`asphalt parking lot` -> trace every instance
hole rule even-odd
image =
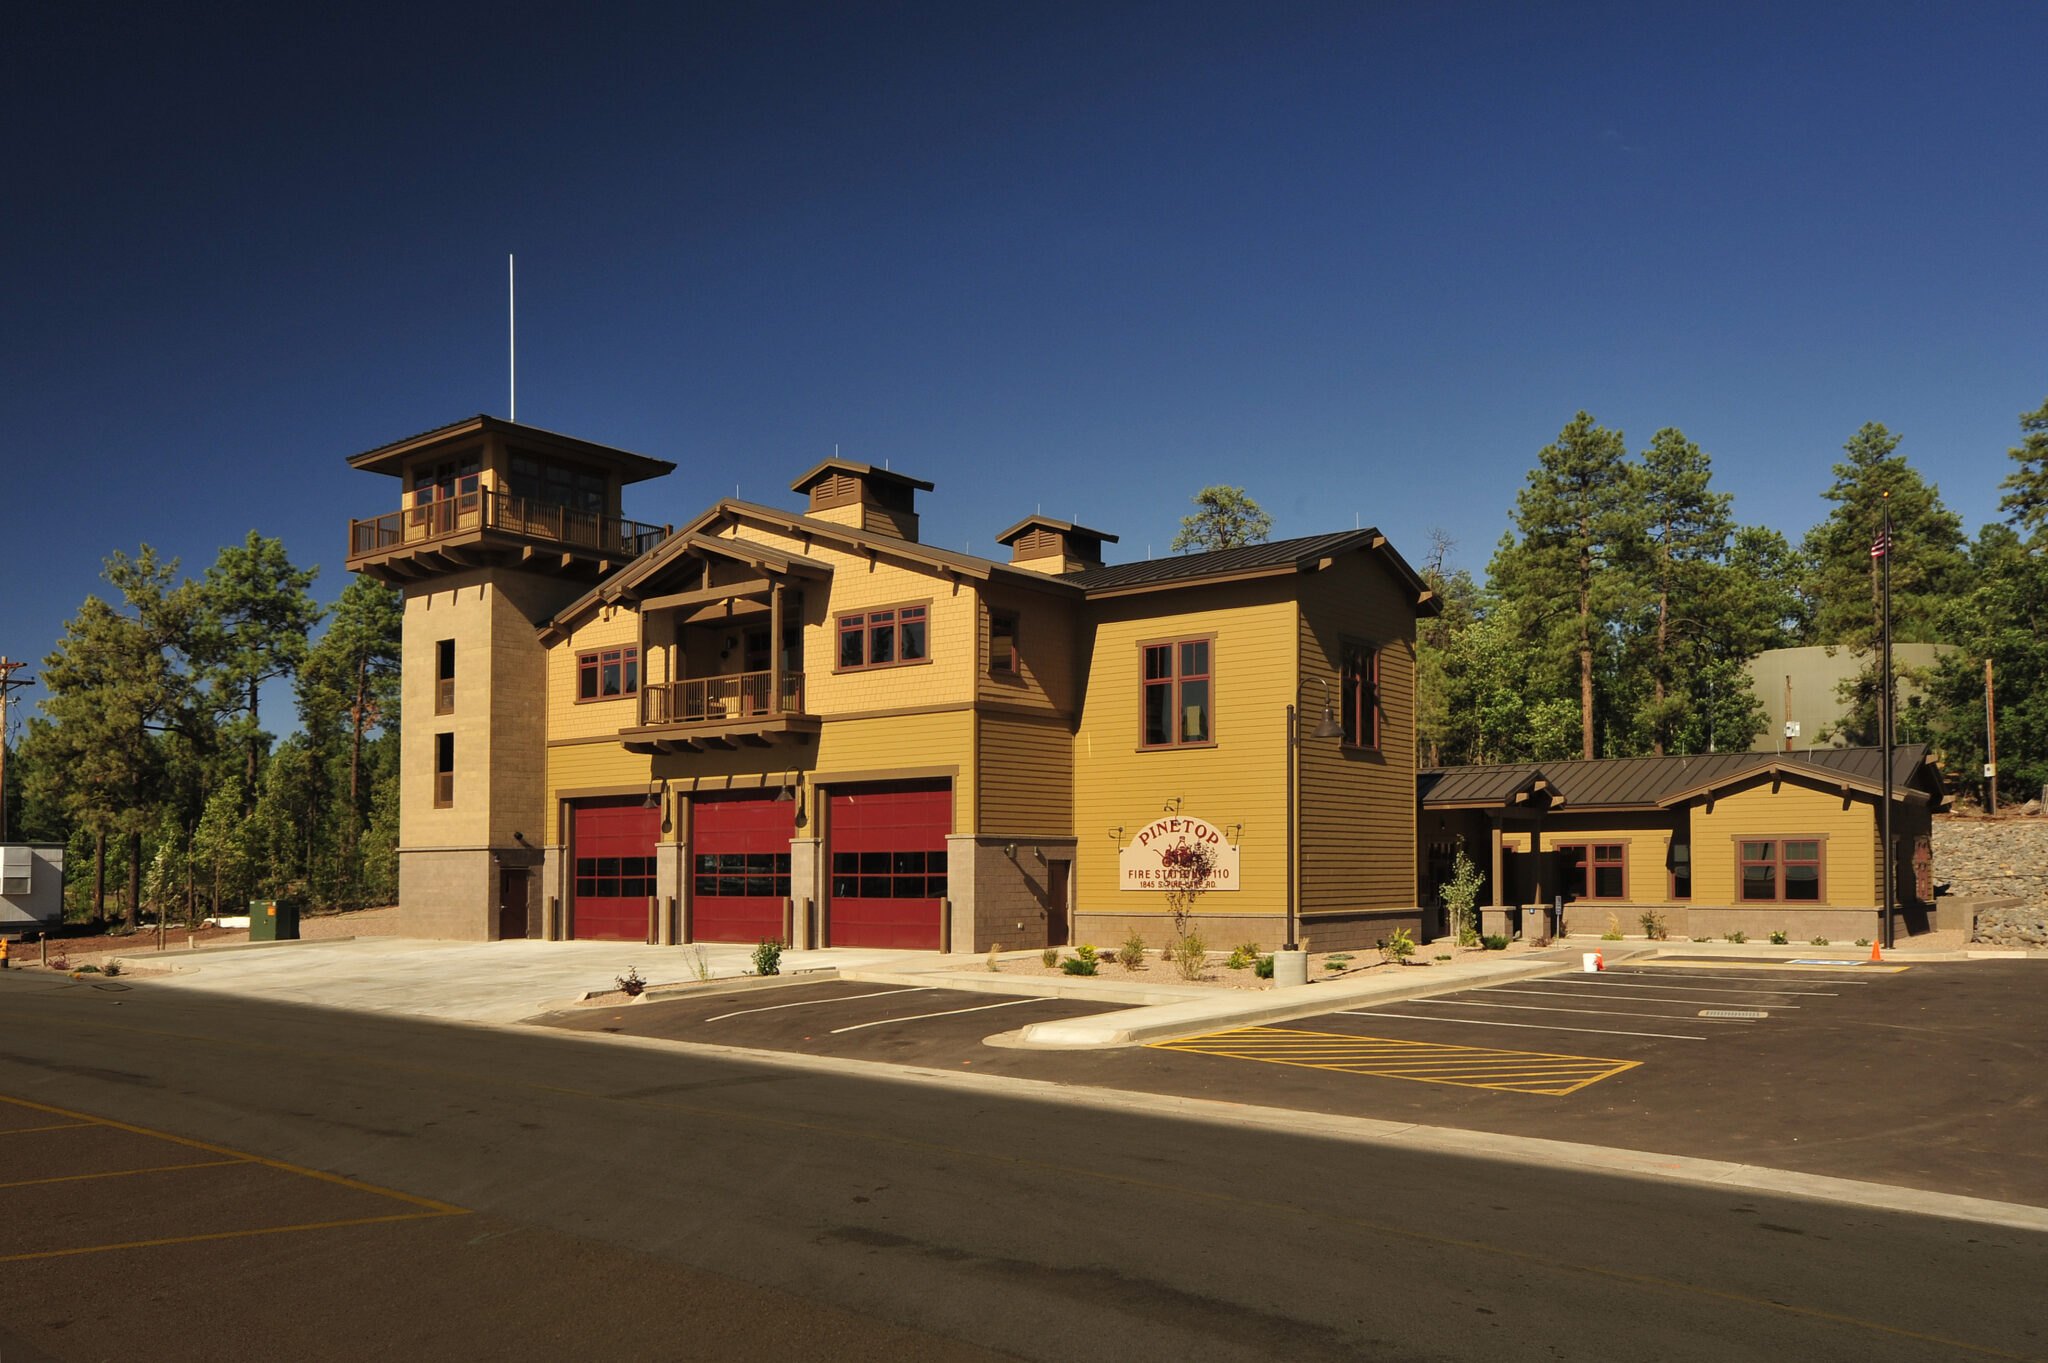
[[[2048,973],[2024,961],[1828,967],[1667,958],[1596,975],[1564,974],[1146,1046],[1097,1051],[1034,1051],[985,1045],[982,1039],[1032,1022],[1109,1011],[1085,1002],[828,982],[553,1016],[550,1026],[1010,1075],[1053,1081],[1448,1126],[1737,1161],[2048,1206],[2048,1149],[2038,1137],[2048,1062]]]

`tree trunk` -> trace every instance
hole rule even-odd
[[[246,805],[252,810],[254,806],[258,762],[257,751],[258,746],[259,706],[258,683],[252,681],[250,685],[248,711],[250,722],[250,732],[247,738],[246,767]]]
[[[104,832],[96,832],[95,839],[93,882],[93,896],[91,920],[96,928],[103,923],[106,858],[106,837]]]
[[[1668,571],[1660,574],[1660,585],[1656,642],[1656,665],[1654,671],[1654,693],[1653,754],[1662,757],[1665,753],[1665,741],[1666,719],[1663,707],[1666,697],[1669,580]],[[1666,534],[1668,542],[1669,530],[1667,525]]]
[[[1593,656],[1590,639],[1590,589],[1592,566],[1589,549],[1582,549],[1580,563],[1580,668],[1582,716],[1582,753],[1585,760],[1592,760],[1595,754],[1594,719]],[[1582,520],[1582,534],[1590,534],[1590,529]]]
[[[142,835],[138,832],[131,832],[127,839],[128,867],[126,900],[124,918],[126,926],[133,929],[139,926],[139,902],[141,883],[141,865]]]
[[[367,656],[367,651],[359,655],[357,690],[352,710],[352,738],[349,774],[349,796],[345,859],[350,877],[355,876],[355,852],[360,815],[359,794],[359,773],[360,751],[364,726]]]

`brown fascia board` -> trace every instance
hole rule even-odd
[[[1077,524],[1040,515],[1033,515],[1022,520],[999,534],[996,538],[996,543],[1007,545],[1031,529],[1041,527],[1067,534],[1077,535],[1112,543],[1120,542],[1117,535]]]
[[[1314,568],[1316,564],[1285,563],[1265,567],[1213,574],[1099,588],[1084,589],[1089,600],[1208,587],[1246,581],[1295,575]]]
[[[1655,808],[1670,808],[1715,794],[1758,777],[1792,778],[1807,786],[1857,791],[1882,798],[1882,787],[1833,769],[1803,762],[1773,761],[1744,769],[1658,799]]]
[[[672,535],[657,547],[570,603],[537,630],[544,641],[573,627],[580,618],[598,605],[625,602],[638,605],[628,589],[688,549],[701,549],[769,570],[814,578],[830,578],[832,568],[754,541],[726,539],[685,530]]]
[[[1374,538],[1368,547],[1390,561],[1397,578],[1408,585],[1415,595],[1418,612],[1440,617],[1443,610],[1442,602],[1413,568],[1393,546],[1389,540],[1375,529],[1371,531]]]
[[[624,483],[633,483],[673,472],[677,464],[566,435],[481,414],[347,458],[351,468],[399,476],[406,459],[442,445],[462,442],[481,434],[496,433],[516,441],[522,448],[540,450],[570,457],[599,460],[617,468]]]
[[[727,518],[737,523],[750,516],[794,533],[806,534],[867,552],[890,555],[925,567],[984,581],[993,581],[1059,596],[1079,597],[1082,589],[1054,577],[975,556],[953,552],[767,506],[726,497],[683,527],[679,533],[697,534]]]
[[[883,481],[924,491],[932,491],[936,485],[930,482],[863,463],[834,458],[822,461],[790,484],[792,492],[807,492],[810,486],[828,473],[843,472],[871,481]]]

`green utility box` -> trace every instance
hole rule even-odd
[[[250,941],[296,940],[300,937],[297,906],[292,900],[253,900],[249,902]]]

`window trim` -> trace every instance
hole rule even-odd
[[[1371,734],[1369,742],[1355,741],[1348,735],[1340,740],[1342,748],[1354,751],[1377,752],[1383,749],[1385,714],[1381,690],[1381,661],[1384,650],[1382,646],[1357,636],[1340,636],[1338,648],[1338,688],[1340,721],[1349,729],[1352,722],[1350,697],[1346,692],[1347,653],[1353,648],[1363,650],[1370,664],[1371,716]]]
[[[1830,905],[1828,889],[1828,834],[1797,833],[1755,834],[1730,834],[1734,876],[1731,898],[1733,905],[1756,904],[1825,907]],[[1787,864],[1782,852],[1783,844],[1788,843],[1811,842],[1817,845],[1818,857],[1815,863],[1801,861],[1794,864],[1815,864],[1817,869],[1817,894],[1813,900],[1786,899],[1784,892],[1784,869]],[[1747,861],[1743,855],[1743,843],[1769,843],[1773,850],[1773,897],[1769,899],[1744,897],[1743,866],[1764,863]]]
[[[1014,610],[990,608],[988,629],[989,651],[988,675],[994,679],[1006,682],[1023,681],[1024,671],[1020,636],[1021,626],[1021,614]],[[1008,666],[998,667],[996,660],[995,643],[998,620],[1008,622],[1010,645]]]
[[[455,736],[452,730],[435,732],[433,807],[439,809],[452,808],[454,804]]]
[[[575,656],[575,674],[574,703],[580,705],[631,699],[639,694],[644,680],[644,660],[637,642],[578,651]],[[632,685],[615,694],[602,694],[602,672],[605,654],[619,654],[623,686],[628,654],[633,665]],[[583,693],[583,678],[586,667],[594,671],[599,694],[586,697]]]
[[[1137,642],[1139,683],[1137,714],[1137,750],[1141,752],[1160,752],[1218,747],[1218,664],[1217,633],[1209,633],[1149,638]],[[1183,645],[1201,643],[1208,647],[1208,670],[1204,678],[1210,689],[1207,713],[1209,736],[1206,740],[1194,742],[1176,740],[1161,744],[1147,743],[1145,729],[1145,694],[1150,684],[1144,676],[1145,651],[1151,648],[1166,647],[1171,649],[1175,672],[1171,680],[1174,703],[1171,713],[1176,734],[1184,717],[1180,696],[1183,679],[1179,669],[1179,650]]]
[[[1690,903],[1693,897],[1692,883],[1697,877],[1697,865],[1689,835],[1683,838],[1674,835],[1666,840],[1665,861],[1667,876],[1667,903]],[[1687,848],[1688,884],[1686,893],[1682,896],[1677,893],[1675,867],[1673,853],[1679,845]]]
[[[886,670],[894,668],[928,665],[933,661],[933,597],[890,604],[878,604],[858,610],[831,613],[833,670],[835,674]],[[863,659],[871,653],[872,617],[887,613],[893,617],[890,623],[897,629],[896,658],[884,663],[866,662],[849,666],[843,663],[842,644],[848,621],[861,621],[860,631],[863,641]],[[901,659],[901,615],[906,610],[923,610],[925,626],[925,652],[923,658]]]
[[[1630,882],[1631,838],[1598,838],[1588,835],[1569,834],[1571,841],[1552,843],[1551,852],[1561,852],[1571,849],[1582,849],[1581,863],[1586,871],[1587,893],[1572,902],[1620,904],[1630,903]],[[1598,895],[1596,867],[1618,865],[1622,874],[1621,891],[1617,896]],[[1618,847],[1621,852],[1617,861],[1596,861],[1594,851],[1597,847]]]

